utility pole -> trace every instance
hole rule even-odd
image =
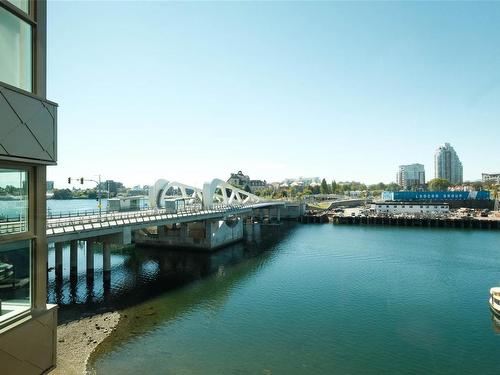
[[[102,204],[101,200],[102,196],[101,191],[101,176],[99,173],[98,178],[98,200],[99,216],[101,216]]]
[[[97,181],[92,179],[86,179],[83,177],[78,178],[74,178],[74,179],[79,180],[82,185],[86,182],[92,182],[96,183],[96,186],[98,191],[97,196],[99,212],[99,216],[101,216],[102,212],[102,202],[101,181],[101,176],[99,173]],[[71,184],[72,178],[68,176],[68,184]],[[109,197],[109,181],[108,183],[108,199]]]

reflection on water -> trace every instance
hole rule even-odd
[[[251,253],[252,245],[234,248],[202,262],[189,258],[168,257],[163,266],[170,272],[182,275],[186,269],[198,278],[203,274],[211,275],[123,310],[117,329],[98,349],[90,362],[91,373],[109,375],[146,374],[345,374],[399,374],[404,373],[497,374],[496,356],[500,348],[500,336],[492,333],[492,322],[487,302],[489,288],[500,281],[500,257],[497,233],[441,229],[353,227],[299,225],[290,230],[282,240],[271,243],[263,238],[261,246],[271,251]]]
[[[494,313],[492,312],[491,311],[492,328],[495,333],[500,335],[500,317]]]
[[[82,315],[124,308],[133,305],[157,295],[179,287],[212,274],[224,275],[225,267],[236,264],[264,252],[283,237],[288,230],[288,226],[269,226],[261,230],[259,225],[248,225],[246,241],[212,252],[177,250],[171,250],[156,248],[135,248],[112,252],[111,261],[112,268],[110,273],[104,273],[102,266],[102,249],[96,246],[94,260],[95,269],[93,275],[86,275],[86,251],[84,242],[78,243],[78,275],[74,278],[70,278],[69,246],[63,247],[63,275],[62,279],[55,276],[54,265],[54,246],[49,246],[49,257],[48,298],[49,303],[57,303],[60,307],[60,321],[70,320]]]

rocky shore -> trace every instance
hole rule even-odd
[[[59,325],[57,334],[58,338],[57,351],[57,368],[50,372],[50,375],[79,375],[86,374],[87,361],[90,355],[99,344],[114,330],[120,319],[120,314],[117,312],[109,312],[84,318]]]

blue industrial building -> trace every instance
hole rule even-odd
[[[482,200],[490,200],[490,191],[399,191],[395,192],[385,191],[382,194],[382,200],[389,201],[439,201],[441,202],[445,201]]]

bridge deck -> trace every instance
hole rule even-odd
[[[164,209],[109,213],[98,215],[92,215],[77,217],[55,218],[47,220],[47,235],[49,242],[57,242],[96,236],[101,236],[120,232],[125,227],[129,227],[133,230],[151,226],[164,225],[169,224],[218,219],[223,219],[229,216],[245,214],[250,212],[254,209],[280,206],[284,206],[287,202],[279,201],[273,202],[265,202],[254,204],[231,206],[219,206],[212,209],[204,209],[196,207],[187,209],[174,214],[168,213]]]

